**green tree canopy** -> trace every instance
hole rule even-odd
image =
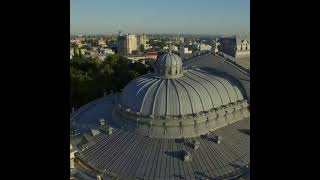
[[[143,46],[141,43],[140,48],[140,52],[144,52],[145,50],[144,44]]]
[[[102,96],[106,92],[110,94],[111,90],[116,91],[123,89],[126,84],[131,80],[142,74],[146,74],[148,70],[144,65],[139,63],[129,64],[127,59],[123,57],[115,54],[108,56],[103,62],[99,62],[97,59],[83,57],[75,57],[70,60],[70,71],[71,91],[70,102],[71,100],[70,111],[72,106],[78,108],[81,106],[89,102]]]

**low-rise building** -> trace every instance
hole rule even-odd
[[[106,54],[114,54],[114,51],[112,49],[106,48],[104,50],[105,55]]]
[[[209,44],[200,43],[199,48],[200,51],[211,51],[212,47],[213,46],[207,45]]]
[[[146,59],[146,56],[144,55],[129,55],[124,57],[132,61],[137,61],[141,60]]]
[[[148,51],[145,53],[145,57],[149,59],[154,59],[155,61],[158,55],[158,52],[156,51],[150,50],[152,51]]]
[[[183,51],[184,54],[192,54],[192,50],[187,49],[189,48],[183,47],[182,51]]]
[[[179,43],[183,43],[184,41],[184,37],[178,37],[180,36],[176,37],[175,38],[175,42]]]
[[[171,47],[172,52],[173,51],[178,51],[179,49],[177,46],[173,45]],[[163,48],[164,50],[168,50],[169,48],[168,44],[167,46],[164,46]]]
[[[106,42],[103,38],[99,39],[98,44],[98,45],[102,47],[106,47]]]
[[[180,56],[182,60],[189,58],[188,57],[192,56],[192,50],[190,50],[187,48],[183,46],[180,46],[179,51]]]
[[[219,40],[220,44],[218,47],[219,51],[235,58],[242,57],[249,57],[250,55],[250,40],[249,38],[241,37],[226,37],[224,38],[220,38]]]
[[[114,51],[112,49],[106,48],[99,48],[98,51],[99,54],[107,55],[112,54],[114,54]]]

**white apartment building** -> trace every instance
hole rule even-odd
[[[106,48],[104,50],[105,55],[106,54],[114,54],[114,51],[112,49]]]
[[[126,36],[127,46],[127,52],[128,54],[132,54],[132,51],[137,50],[138,50],[138,46],[137,39],[136,35],[129,34]]]
[[[177,46],[173,45],[171,47],[172,49],[170,50],[174,51],[178,51],[179,49]],[[163,49],[165,50],[169,49],[169,48],[168,44],[167,46],[164,46]]]
[[[147,37],[144,33],[137,36],[137,47],[139,50],[142,44],[146,50],[147,46]]]
[[[118,53],[123,54],[129,55],[132,54],[133,51],[140,50],[141,45],[143,45],[145,49],[146,49],[150,48],[148,44],[147,43],[148,38],[147,37],[145,34],[136,35],[132,34],[128,34],[123,36],[121,35],[118,36],[117,43]]]

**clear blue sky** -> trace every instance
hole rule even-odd
[[[250,32],[250,0],[70,0],[71,11],[70,14],[70,30],[72,34],[93,34],[97,33],[108,34],[117,32],[120,28],[125,33],[138,33],[142,32],[149,33],[184,33],[207,34],[229,34],[246,33]]]

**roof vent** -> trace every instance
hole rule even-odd
[[[194,140],[193,143],[193,147],[196,151],[199,147],[200,145],[200,143],[198,140]]]
[[[219,144],[220,144],[223,138],[221,137],[223,136],[216,136],[216,143]]]
[[[186,161],[191,161],[192,160],[192,156],[191,153],[190,153],[185,150],[183,150],[182,153],[183,161],[188,162]]]

